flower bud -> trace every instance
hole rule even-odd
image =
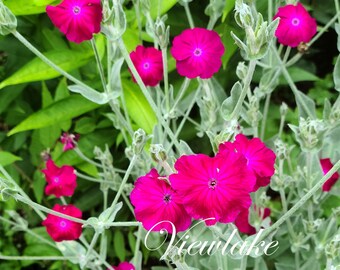
[[[16,30],[17,25],[17,21],[15,15],[11,12],[9,8],[5,6],[2,0],[0,0],[0,34],[2,35],[6,35]]]
[[[318,151],[321,149],[323,136],[326,130],[326,126],[323,120],[314,119],[306,118],[308,119],[300,118],[299,124],[298,128],[297,126],[289,125],[289,126],[293,131],[295,134],[296,139],[299,143],[301,147],[304,152],[308,152],[314,150],[314,151]]]
[[[167,20],[167,15],[165,15],[160,18],[158,17],[154,25],[154,35],[158,44],[159,44],[162,49],[167,47],[169,42],[169,31],[170,29],[168,25],[166,28],[165,24],[166,18]]]
[[[134,132],[132,146],[132,150],[134,154],[135,155],[139,155],[142,151],[146,143],[146,142],[149,138],[149,135],[148,137],[143,129],[138,129],[138,130]]]
[[[167,155],[165,150],[163,146],[164,145],[158,144],[153,144],[150,146],[150,150],[152,158],[154,161],[159,162],[165,161],[167,159]]]
[[[286,115],[288,111],[288,107],[286,103],[284,102],[283,101],[280,107],[280,113],[282,117],[286,116]]]
[[[236,70],[236,74],[240,80],[244,80],[248,72],[248,68],[245,64],[244,62],[239,62]]]

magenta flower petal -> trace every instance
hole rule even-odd
[[[296,47],[302,42],[308,43],[317,32],[317,24],[315,19],[311,17],[307,11],[299,1],[296,6],[294,5],[288,5],[279,8],[277,13],[274,17],[274,19],[279,17],[280,21],[275,33],[276,37],[278,38],[278,42],[284,45],[292,47]]]
[[[70,134],[66,132],[64,132],[60,138],[61,143],[64,145],[63,148],[63,152],[74,149],[76,147],[76,143],[79,139],[79,134]]]
[[[49,159],[46,164],[46,169],[42,170],[45,176],[47,182],[47,186],[45,188],[45,193],[48,195],[54,195],[58,198],[62,196],[72,196],[77,186],[77,181],[76,183],[77,176],[76,176],[74,168],[70,166],[63,166],[59,168],[54,164],[53,160]]]
[[[135,186],[130,195],[131,202],[135,207],[135,215],[137,220],[141,222],[146,230],[160,231],[161,229],[165,229],[170,233],[172,233],[172,225],[168,222],[164,222],[162,221],[170,221],[176,228],[176,232],[184,231],[190,227],[191,222],[191,218],[185,210],[177,193],[164,179],[161,179],[158,173],[154,168],[149,173],[144,176],[139,177],[136,182]],[[162,222],[161,224],[156,226],[155,225],[160,222]]]
[[[216,218],[213,220],[206,221],[206,225],[212,225],[218,222],[226,223],[234,221],[238,214],[243,210],[250,207],[251,203],[251,198],[249,194],[253,189],[256,179],[253,173],[246,166],[246,159],[240,154],[234,152],[230,152],[223,156],[212,158],[202,154],[182,156],[176,161],[175,167],[177,174],[170,175],[170,181],[172,186],[178,193],[181,196],[184,207],[191,216],[196,219]]]
[[[135,51],[131,52],[130,55],[131,59],[139,74],[142,80],[146,86],[156,86],[162,80],[163,76],[163,71],[162,52],[152,47],[144,47],[140,45],[137,46]],[[136,82],[136,80],[130,70],[130,72],[133,77],[133,81]]]
[[[255,192],[259,187],[266,186],[270,183],[270,177],[274,174],[275,170],[274,166],[276,157],[275,153],[264,144],[259,138],[255,138],[248,140],[246,136],[242,134],[238,134],[235,138],[234,143],[228,142],[219,145],[219,153],[216,155],[222,155],[227,152],[236,152],[243,154],[247,160],[247,165],[255,174],[257,179],[256,184],[254,187]]]
[[[116,270],[135,270],[135,269],[134,265],[128,262],[121,262],[118,266],[114,266],[112,267]]]
[[[322,189],[325,192],[329,192],[333,186],[338,180],[340,176],[338,172],[336,172],[323,184]],[[325,158],[320,160],[321,165],[324,175],[328,173],[328,172],[333,166],[330,159],[329,158]]]
[[[46,11],[52,22],[62,33],[66,35],[67,39],[73,42],[80,43],[85,40],[89,40],[92,39],[94,33],[100,33],[100,26],[102,19],[102,9],[100,0],[64,0],[59,5],[55,6],[47,6]]]
[[[249,209],[245,209],[245,210],[241,212],[238,216],[235,221],[235,224],[238,229],[240,232],[245,234],[252,235],[256,233],[256,229],[249,223]],[[259,211],[263,210],[263,214],[262,219],[264,219],[270,216],[271,212],[272,211],[268,208],[262,209],[258,209],[256,206],[254,206],[256,213],[260,218],[261,212]]]
[[[54,241],[58,242],[66,240],[75,240],[79,238],[82,232],[82,224],[50,214],[48,214],[46,219],[42,223],[43,226],[45,226],[48,233]],[[62,205],[56,204],[53,208],[53,210],[73,217],[81,219],[82,218],[82,214],[81,210],[76,207],[72,205]]]
[[[199,77],[203,79],[211,78],[220,68],[222,64],[221,58],[225,51],[224,46],[218,34],[214,31],[201,28],[196,28],[192,29],[185,29],[180,35],[175,37],[173,41],[173,45],[170,51],[172,55],[176,60],[176,67],[179,74],[191,79],[194,78]]]

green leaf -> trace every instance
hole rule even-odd
[[[156,116],[151,107],[145,98],[143,94],[137,85],[130,81],[122,80],[123,89],[126,103],[128,112],[131,118],[140,128],[144,129],[146,133],[151,134],[153,129],[157,122]]]
[[[0,151],[0,165],[2,166],[6,166],[15,162],[16,161],[22,160],[21,158],[10,153],[11,152]]]
[[[295,66],[287,69],[291,77],[294,82],[309,81],[317,81],[321,79],[312,73],[302,68],[296,67]],[[282,76],[279,81],[281,85],[286,85],[287,83],[286,81]]]
[[[165,13],[173,7],[178,1],[179,0],[168,0],[164,1],[154,0],[150,0],[150,13],[152,18],[155,19],[157,18],[158,14],[159,7],[159,3],[161,3],[160,10],[160,15],[164,14]]]
[[[45,63],[39,58],[35,56],[35,58],[22,67],[12,75],[0,83],[0,90],[6,86],[38,81],[52,79],[61,76],[60,73],[55,70],[51,67]],[[87,63],[89,59],[92,56],[92,52],[87,52],[87,53],[71,50],[55,50],[44,53],[44,55],[58,66],[67,72],[75,69]]]
[[[308,117],[315,119],[316,117],[315,102],[309,97],[302,92],[298,90],[297,91],[295,95],[296,99],[296,101],[299,111],[299,117],[302,117],[306,119]]]
[[[241,94],[242,90],[242,86],[240,82],[236,82],[232,87],[230,97],[224,100],[221,106],[221,110],[222,116],[226,121],[230,120],[230,117],[233,111],[236,106],[238,100]]]
[[[334,71],[333,76],[334,80],[335,88],[337,91],[340,91],[340,57],[339,55],[336,61],[336,63],[334,67]]]
[[[114,234],[114,236],[113,241],[115,254],[116,254],[120,261],[125,261],[126,254],[125,247],[125,242],[124,237],[121,231],[120,230],[116,230]]]
[[[94,119],[90,117],[84,117],[82,118],[76,122],[75,128],[75,132],[81,134],[85,134],[93,132],[96,128],[96,124]]]
[[[49,0],[33,0],[29,1],[25,0],[4,0],[4,4],[15,14],[13,15],[28,15],[35,14],[44,13],[46,9],[46,5],[51,4],[56,4],[61,1]]]
[[[31,115],[23,121],[8,133],[8,136],[12,135],[19,132],[27,130],[36,129],[53,125],[66,120],[71,119],[92,110],[96,109],[100,105],[91,102],[79,95],[73,95],[61,100],[60,100],[41,110]]]
[[[33,185],[33,191],[36,199],[38,203],[41,203],[42,199],[44,195],[44,189],[46,182],[42,173],[40,170],[38,170],[34,172],[33,180],[34,178]]]
[[[90,88],[84,87],[80,85],[72,85],[67,88],[72,92],[78,93],[80,94],[84,97],[93,102],[99,104],[104,104],[108,102],[109,100],[109,98],[107,94],[105,93],[96,91]]]
[[[137,46],[140,43],[138,35],[138,31],[134,30],[136,29],[127,28],[122,37],[128,51],[129,52],[133,51]]]

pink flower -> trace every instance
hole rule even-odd
[[[163,76],[163,71],[162,52],[152,47],[144,47],[140,45],[136,47],[136,50],[130,53],[130,57],[142,80],[146,86],[155,86],[162,80]],[[130,70],[134,83],[136,80]]]
[[[134,265],[128,262],[121,262],[118,266],[114,266],[112,267],[116,270],[135,270],[135,269]]]
[[[64,153],[65,151],[74,149],[76,147],[76,143],[79,139],[79,134],[70,134],[66,132],[64,132],[60,138],[61,143],[64,145],[63,148]]]
[[[301,3],[297,3],[296,6],[290,4],[279,8],[277,13],[273,18],[275,19],[279,17],[280,21],[275,33],[279,43],[292,47],[296,47],[302,42],[308,43],[317,32],[317,24],[315,19],[311,17]]]
[[[178,73],[182,76],[188,77],[190,79],[198,77],[204,79],[211,78],[220,68],[222,64],[221,58],[225,50],[220,37],[215,31],[209,30],[202,28],[186,29],[178,36],[173,39],[173,46],[171,49],[171,54],[176,60],[176,65]]]
[[[50,214],[48,214],[46,219],[42,223],[43,226],[45,226],[48,233],[54,241],[58,242],[66,240],[75,240],[79,238],[82,232],[82,224],[63,218]],[[53,208],[53,210],[73,217],[81,219],[82,218],[82,214],[81,210],[76,207],[72,205],[62,205],[56,204]]]
[[[174,166],[178,173],[170,175],[170,181],[172,186],[177,192],[181,196],[184,207],[191,216],[196,219],[204,219],[207,225],[213,225],[217,222],[225,223],[234,221],[238,214],[245,209],[249,208],[252,202],[249,194],[253,189],[256,179],[253,173],[246,166],[247,161],[240,153],[229,152],[222,156],[212,158],[203,154],[181,156],[176,162]],[[215,218],[212,220],[205,220],[209,218]]]
[[[45,174],[45,178],[47,182],[47,185],[44,192],[48,195],[54,195],[58,198],[62,196],[72,196],[77,185],[76,179],[77,177],[74,168],[70,166],[65,165],[59,168],[54,163],[51,159],[46,162],[46,169],[41,171]]]
[[[256,229],[249,223],[249,209],[245,209],[244,211],[240,212],[235,221],[235,224],[238,229],[240,232],[245,234],[252,235],[256,233]],[[254,206],[256,213],[262,220],[270,216],[271,211],[269,208],[261,209],[256,208],[256,206]]]
[[[53,23],[60,31],[66,35],[67,39],[73,42],[80,43],[85,40],[89,40],[92,39],[94,33],[100,32],[100,26],[102,18],[102,9],[100,0],[64,0],[59,5],[55,6],[47,6],[46,9],[47,14],[50,18]]]
[[[137,220],[141,222],[146,230],[159,231],[162,229],[166,229],[170,233],[172,233],[172,227],[170,223],[165,221],[170,221],[176,228],[176,232],[184,231],[190,227],[191,222],[191,218],[185,210],[177,193],[169,184],[168,182],[160,177],[156,169],[152,169],[149,173],[144,176],[139,177],[136,182],[135,186],[130,195],[131,202],[135,207],[135,215]],[[155,226],[158,222],[163,222],[156,226]]]
[[[329,192],[332,187],[337,181],[339,178],[339,174],[340,173],[336,172],[323,184],[322,189],[325,192]],[[324,175],[328,173],[328,172],[333,166],[330,159],[328,158],[324,158],[326,159],[321,159],[320,161]]]
[[[247,160],[247,166],[255,173],[256,177],[256,183],[253,191],[255,191],[260,187],[267,186],[270,182],[270,177],[274,174],[275,170],[274,166],[276,157],[275,153],[264,144],[259,138],[255,138],[248,140],[246,136],[242,134],[238,134],[235,138],[234,143],[228,142],[219,145],[219,151],[218,155],[222,155],[226,152],[235,151],[244,155]]]

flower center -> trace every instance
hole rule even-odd
[[[149,62],[145,62],[145,64],[144,62],[142,66],[144,70],[148,70],[150,67],[150,63]]]
[[[293,18],[291,22],[293,24],[291,25],[298,26],[300,24],[300,20],[297,18]]]
[[[196,48],[193,52],[194,56],[198,57],[202,55],[202,50],[200,48]]]
[[[78,6],[74,6],[73,8],[73,12],[76,16],[77,15],[81,12],[81,8]]]
[[[60,180],[58,176],[57,176],[53,178],[53,182],[55,183],[59,183]]]
[[[61,221],[59,224],[60,227],[65,228],[67,224],[65,221]]]
[[[171,195],[170,194],[166,194],[163,198],[163,201],[167,204],[171,202]]]
[[[209,188],[210,189],[215,190],[215,189],[217,185],[217,180],[213,178],[211,179],[210,179],[208,184]]]

